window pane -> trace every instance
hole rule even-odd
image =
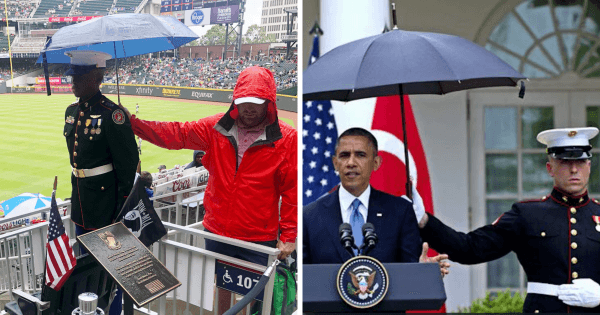
[[[538,154],[523,154],[523,195],[529,195],[540,196],[548,194],[553,184],[553,179],[548,174],[546,168],[547,154],[543,153]]]
[[[489,194],[504,194],[513,195],[517,193],[517,158],[516,154],[488,154],[486,157],[486,192]]]
[[[520,15],[527,25],[538,38],[540,38],[549,33],[554,32],[554,26],[550,12],[550,9],[548,5],[544,5],[534,4],[534,0],[530,0],[522,3],[515,8],[516,12]]]
[[[528,48],[532,45],[534,41],[529,34],[512,13],[509,13],[496,27],[488,39],[522,56],[524,55]]]
[[[539,47],[534,48],[533,50],[528,57],[529,60],[534,62],[550,71],[554,72],[555,76],[559,71],[553,64],[546,56]]]
[[[516,253],[512,252],[507,255],[499,259],[487,263],[487,279],[488,289],[495,288],[519,288],[519,265]]]
[[[600,16],[600,8],[594,5],[588,5],[587,7],[586,18],[585,20],[583,29],[588,32],[596,35],[600,35],[600,26],[598,20],[598,16]]]
[[[516,70],[519,71],[520,59],[488,43],[485,47],[487,50],[493,53],[497,56]]]
[[[536,140],[537,134],[545,130],[554,128],[553,119],[553,107],[538,107],[536,108],[530,107],[528,108],[523,108],[521,117],[522,129],[522,140],[523,148],[544,148],[545,146]]]
[[[564,69],[564,65],[562,61],[562,57],[560,51],[557,39],[555,35],[543,41],[542,44],[551,56],[558,64],[561,68],[561,70]]]
[[[600,128],[600,107],[596,106],[590,106],[586,107],[586,126]],[[596,137],[592,139],[590,139],[590,143],[594,149],[600,147],[600,137]]]
[[[519,288],[519,265],[515,254],[512,252],[500,259],[487,263],[487,282],[488,288]],[[513,199],[507,200],[487,200],[486,205],[486,223],[490,224],[498,218],[503,213],[510,210],[512,204],[517,201]]]
[[[486,107],[484,115],[485,123],[485,149],[511,150],[517,150],[517,109],[514,107]]]
[[[590,193],[600,193],[600,153],[593,153],[592,155],[591,162],[591,166],[590,179],[588,185],[588,189]]]
[[[559,29],[564,30],[572,30],[578,28],[583,14],[583,0],[571,0],[567,1],[555,1],[555,13],[558,23]],[[593,2],[588,5],[592,5]]]
[[[522,74],[527,77],[530,78],[550,78],[551,76],[549,73],[545,72],[538,68],[533,66],[529,63],[525,63],[523,67],[523,69]]]

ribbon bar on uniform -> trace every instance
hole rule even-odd
[[[108,164],[101,166],[91,169],[79,169],[73,168],[73,172],[72,172],[74,176],[80,178],[91,177],[107,173],[113,170],[113,165],[111,164]]]

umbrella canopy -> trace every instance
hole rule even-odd
[[[525,77],[486,49],[461,37],[444,34],[395,30],[354,41],[338,47],[325,54],[303,72],[303,100],[333,100],[348,101],[371,97],[408,94],[443,94],[455,91],[481,87],[504,86],[517,86],[517,81]]]
[[[106,52],[114,58],[121,58],[174,49],[194,40],[200,37],[173,17],[131,13],[105,16],[62,28],[53,35],[50,43],[42,52],[46,53],[48,63],[70,63],[70,58],[63,53],[72,50],[88,50]],[[42,63],[41,54],[37,62]]]
[[[0,203],[0,207],[4,212],[6,218],[13,217],[31,212],[37,209],[45,207],[50,205],[51,199],[50,197],[46,197],[40,194],[24,193]],[[57,199],[58,203],[62,200]]]

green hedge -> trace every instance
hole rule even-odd
[[[459,313],[521,313],[523,308],[524,299],[518,291],[513,296],[508,288],[507,291],[499,292],[495,298],[492,298],[491,293],[487,291],[485,298],[481,298],[474,301],[469,308],[459,308]]]

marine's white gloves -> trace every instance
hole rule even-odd
[[[413,209],[414,209],[417,220],[417,222],[421,222],[421,219],[424,217],[425,213],[425,209],[424,205],[423,200],[417,191],[416,186],[417,185],[411,185],[412,187],[412,192],[413,200],[411,201],[406,195],[402,195],[401,197],[408,201],[413,203]]]
[[[573,284],[568,284],[560,285],[558,291],[558,298],[568,305],[590,308],[597,307],[600,303],[600,285],[593,280],[588,278],[578,279],[573,280]]]

